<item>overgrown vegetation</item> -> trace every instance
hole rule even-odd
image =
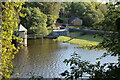
[[[1,58],[0,67],[1,67],[0,72],[0,74],[2,78],[2,80],[7,80],[12,77],[14,72],[14,68],[12,60],[13,60],[15,56],[14,56],[17,52],[19,48],[20,47],[16,47],[14,46],[16,45],[12,44],[12,40],[14,39],[18,41],[19,43],[21,40],[21,39],[13,35],[13,34],[15,30],[18,26],[19,20],[19,15],[23,16],[20,12],[22,4],[24,3],[20,2],[4,2],[6,3],[2,3],[2,53],[0,54]]]

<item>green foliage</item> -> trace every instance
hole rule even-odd
[[[0,65],[1,69],[0,74],[1,75],[3,80],[4,80],[8,79],[12,77],[14,67],[12,61],[14,58],[14,54],[16,54],[17,50],[18,52],[19,47],[16,48],[14,44],[12,44],[12,39],[15,39],[19,41],[21,40],[20,38],[16,37],[13,35],[15,28],[19,27],[18,26],[19,20],[19,15],[22,15],[20,12],[22,4],[24,3],[21,2],[4,2],[6,3],[2,3],[2,53],[0,54],[1,58],[1,62]]]
[[[31,80],[43,80],[43,77],[41,76],[34,75],[36,74],[31,72],[27,74],[29,75],[27,76],[31,76],[30,79]]]
[[[119,56],[120,54],[120,45],[119,47],[120,43],[119,40],[120,42],[120,31],[119,24],[116,24],[120,21],[119,19],[117,23],[116,20],[120,18],[119,13],[120,15],[118,8],[120,8],[120,7],[117,3],[117,5],[116,4],[112,5],[114,4],[110,5],[109,9],[111,10],[109,11],[108,12],[108,16],[107,14],[108,19],[107,17],[104,21],[101,22],[101,26],[106,27],[107,27],[107,30],[112,30],[112,33],[111,34],[103,35],[99,35],[103,37],[103,41],[96,47],[99,48],[106,48],[107,49],[107,53],[105,54],[104,55],[104,56],[108,55],[115,56]],[[116,6],[119,6],[117,8],[116,10]],[[107,23],[108,22],[110,23]]]
[[[120,54],[119,50],[120,52],[120,48],[119,44],[120,46],[119,42],[120,38],[119,38],[118,34],[112,33],[114,34],[109,35],[105,35],[102,42],[96,47],[99,48],[106,48],[107,52],[108,53],[106,53],[102,56],[104,57],[108,55],[114,56],[118,56]]]
[[[58,17],[59,17],[59,13],[60,3],[56,2],[29,2],[31,3],[27,2],[24,6],[25,7],[33,7],[31,8],[36,7],[38,7],[42,13],[43,11],[44,15],[45,13],[47,17],[47,26],[49,26],[55,23]]]
[[[103,26],[113,31],[112,32],[111,34],[98,34],[103,37],[103,41],[96,46],[92,46],[91,49],[95,48],[100,49],[106,49],[106,51],[108,52],[104,53],[105,54],[98,59],[102,59],[100,58],[105,57],[109,55],[114,56],[118,56],[118,62],[114,63],[106,63],[102,65],[98,61],[96,64],[92,64],[85,62],[87,61],[82,61],[78,55],[76,54],[72,55],[72,58],[67,60],[67,58],[64,62],[67,64],[69,63],[71,67],[71,71],[66,71],[63,73],[61,75],[68,79],[76,79],[81,78],[83,73],[86,73],[90,75],[90,77],[88,78],[95,80],[93,79],[98,80],[118,80],[120,79],[120,75],[116,73],[120,72],[120,41],[119,43],[120,39],[120,23],[119,10],[117,10],[119,7],[120,2],[116,4],[111,4],[109,8],[111,10],[107,12],[109,12],[107,15],[108,19],[107,17],[105,20],[101,22],[101,26]],[[110,22],[108,21],[112,22],[110,24],[105,22]],[[85,46],[85,48],[88,47],[89,49],[89,46]],[[110,15],[113,14],[115,15]],[[116,8],[117,5],[117,9]],[[85,64],[87,65],[84,65]]]
[[[116,73],[120,72],[119,70],[120,68],[118,66],[120,65],[116,64],[116,65],[112,63],[106,63],[102,65],[101,65],[100,61],[96,62],[96,64],[90,64],[90,62],[81,60],[81,58],[82,57],[78,56],[78,54],[74,53],[75,54],[71,55],[73,57],[69,59],[65,59],[64,62],[65,63],[67,64],[65,65],[70,65],[70,71],[66,70],[62,73],[61,72],[61,76],[62,76],[67,79],[69,80],[69,79],[73,80],[74,79],[79,79],[84,77],[84,74],[89,74],[89,75],[88,77],[93,80],[111,80],[116,79],[114,80],[119,80],[120,76],[120,75]]]
[[[22,23],[24,27],[25,26],[28,30],[28,33],[37,35],[38,36],[42,35],[43,36],[48,34],[48,31],[46,27],[51,25],[55,23],[56,23],[56,21],[59,16],[59,11],[60,3],[54,2],[55,3],[51,3],[45,2],[46,3],[40,2],[26,2],[26,4],[22,6],[24,7],[21,12],[27,15],[26,16],[25,18],[21,18],[21,25]]]
[[[41,12],[39,8],[34,8],[36,7],[30,8],[32,7],[26,7],[28,8],[23,8],[22,11],[22,13],[26,14],[26,17],[21,19],[21,24],[22,24],[28,29],[28,33],[31,33],[37,35],[43,35],[43,36],[48,34],[46,26],[47,26],[46,21],[47,23],[47,16]]]
[[[105,14],[105,17],[101,22],[94,24],[94,28],[92,29],[97,29],[107,31],[115,31],[115,27],[116,27],[115,23],[116,19],[120,17],[120,6],[119,5],[115,5],[111,3],[109,3],[108,5],[107,3],[108,9],[107,14]],[[114,27],[113,28],[113,26],[114,26]]]
[[[73,80],[74,79],[75,79],[79,78],[83,76],[84,75],[82,74],[87,72],[87,70],[89,63],[88,61],[84,61],[80,60],[81,56],[80,58],[75,52],[72,56],[71,54],[72,58],[68,59],[66,59],[65,58],[64,63],[66,63],[66,65],[70,65],[71,67],[70,66],[71,71],[70,72],[66,70],[65,72],[60,75],[65,76],[65,78]]]
[[[51,2],[53,3],[49,2],[45,2],[47,3],[43,3],[42,8],[40,8],[44,14],[45,13],[47,16],[47,26],[49,26],[55,23],[56,23],[56,21],[59,16],[60,3],[56,2]],[[43,9],[43,8],[44,8],[45,9]]]
[[[63,5],[61,6],[65,7],[64,10],[65,15],[73,16],[74,17],[78,17],[83,19],[83,25],[87,26],[88,27],[92,27],[93,25],[94,24],[99,22],[104,19],[104,16],[107,10],[106,5],[102,4],[98,2],[74,2],[70,3],[63,3]],[[101,7],[102,5],[102,9]]]
[[[97,35],[100,36],[104,39],[103,40],[100,44],[99,42],[99,45],[95,46],[90,46],[92,47],[86,46],[84,47],[89,47],[89,49],[97,49],[95,48],[100,49],[106,49],[107,50],[106,54],[105,52],[104,55],[100,58],[105,57],[109,55],[114,56],[118,56],[118,61],[120,64],[120,41],[119,43],[120,39],[120,28],[119,27],[120,23],[119,25],[120,19],[120,12],[119,14],[120,11],[119,10],[120,6],[119,5],[120,3],[116,4],[113,4],[109,3],[109,5],[110,5],[108,9],[109,9],[108,13],[105,19],[99,23],[100,27],[97,28],[100,29],[101,29],[102,26],[102,30],[109,31],[107,30],[111,30],[111,33],[109,34],[101,34]]]

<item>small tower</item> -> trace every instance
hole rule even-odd
[[[19,37],[23,39],[23,41],[22,45],[27,46],[27,29],[20,24],[18,27],[18,33]]]

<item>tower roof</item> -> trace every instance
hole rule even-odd
[[[27,29],[20,24],[18,27],[18,31],[27,31]]]

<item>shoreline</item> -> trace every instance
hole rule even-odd
[[[77,39],[69,37],[64,36],[60,36],[56,39],[53,40],[66,43],[69,43],[77,45],[84,46],[97,45],[100,43],[98,42],[85,40],[83,39]]]

